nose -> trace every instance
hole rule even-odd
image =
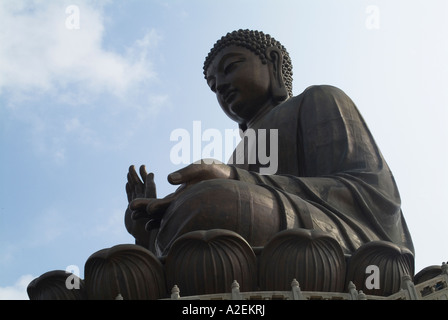
[[[225,94],[230,86],[229,82],[225,80],[226,79],[222,77],[218,77],[216,80],[216,90],[218,94],[222,96],[225,95]]]

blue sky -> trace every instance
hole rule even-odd
[[[220,109],[202,74],[203,60],[215,41],[227,32],[241,28],[258,29],[270,34],[285,45],[291,56],[294,68],[294,94],[300,94],[306,87],[316,84],[332,84],[345,91],[357,104],[395,176],[401,194],[403,211],[412,235],[416,251],[416,270],[448,260],[445,237],[448,218],[445,200],[448,195],[448,153],[446,149],[448,105],[448,22],[446,18],[448,2],[433,0],[418,1],[342,0],[293,1],[177,0],[170,1],[0,0],[0,299],[27,299],[25,288],[32,279],[50,270],[64,270],[70,265],[79,266],[81,278],[85,261],[95,251],[118,244],[134,242],[124,227],[123,217],[127,202],[124,186],[129,165],[145,164],[154,174],[160,197],[174,191],[165,178],[169,173],[181,168],[170,161],[170,150],[176,143],[170,140],[171,131],[180,128],[192,132],[193,121],[201,121],[202,130],[213,128],[222,131],[237,127]],[[72,19],[74,11],[65,12],[70,5],[79,9],[79,26]]]

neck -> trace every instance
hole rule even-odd
[[[276,106],[277,105],[272,102],[274,101],[268,101],[263,105],[255,115],[254,117],[247,122],[247,128],[251,128],[255,126],[260,120]]]

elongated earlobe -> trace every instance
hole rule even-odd
[[[289,96],[288,91],[285,85],[283,77],[282,69],[283,57],[281,51],[275,47],[271,47],[266,50],[266,57],[268,58],[271,71],[271,86],[272,94],[275,100],[279,102],[285,101]]]

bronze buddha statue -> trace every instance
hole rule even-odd
[[[208,55],[204,64],[204,75],[225,114],[235,121],[243,131],[264,129],[278,131],[278,166],[275,174],[259,174],[263,165],[258,161],[249,164],[248,157],[257,157],[255,148],[245,145],[244,161],[232,161],[228,164],[203,162],[192,164],[168,176],[168,181],[181,187],[175,192],[162,199],[156,199],[152,172],[148,175],[143,165],[141,169],[142,182],[132,165],[128,175],[127,191],[130,202],[125,223],[138,242],[148,248],[153,247],[159,256],[166,255],[174,241],[180,236],[193,230],[223,229],[235,231],[255,247],[263,246],[279,231],[289,229],[321,230],[338,241],[345,254],[350,255],[362,245],[374,241],[385,241],[413,251],[413,244],[401,210],[400,196],[392,174],[358,109],[349,97],[339,89],[328,85],[311,86],[298,96],[292,97],[292,65],[288,52],[277,40],[259,31],[239,30],[227,34],[218,41]],[[155,234],[150,241],[149,233],[142,232],[144,223]]]
[[[326,85],[311,86],[296,96],[292,96],[292,64],[288,52],[277,40],[259,31],[237,30],[218,40],[204,61],[204,76],[225,114],[237,123],[244,136],[227,164],[205,158],[169,175],[168,182],[180,186],[175,192],[163,198],[157,198],[154,175],[141,166],[138,174],[133,165],[128,170],[126,189],[129,203],[125,215],[126,229],[135,237],[135,244],[121,245],[95,252],[87,259],[81,294],[66,293],[64,271],[45,274],[31,283],[28,289],[31,299],[115,299],[166,299],[172,287],[186,295],[224,293],[235,279],[245,291],[282,291],[290,289],[292,279],[305,291],[337,292],[352,291],[354,285],[368,294],[388,296],[400,290],[402,276],[414,277],[414,252],[412,240],[401,210],[400,196],[393,176],[358,109],[350,98],[338,88]],[[378,283],[369,283],[368,270],[380,272]],[[268,151],[276,163],[268,165],[265,158]]]

